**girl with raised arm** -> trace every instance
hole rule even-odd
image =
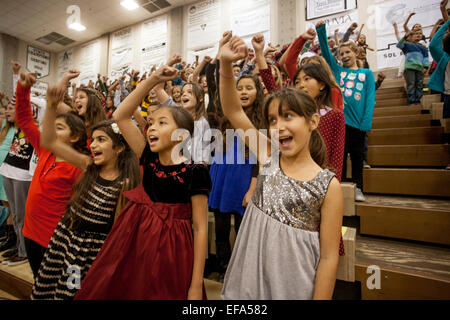
[[[174,79],[178,75],[178,70],[167,66],[163,66],[140,84],[122,103],[113,116],[124,136],[139,159],[143,169],[143,185],[124,194],[130,200],[119,217],[86,279],[76,299],[201,299],[207,297],[202,284],[206,252],[207,237],[206,226],[207,199],[211,184],[207,168],[200,164],[195,164],[180,153],[180,148],[188,133],[192,135],[194,128],[194,121],[189,112],[180,107],[161,107],[150,114],[150,126],[145,137],[132,121],[132,114],[147,93],[158,83]]]
[[[42,147],[40,142],[41,132],[34,122],[30,104],[30,93],[31,87],[36,81],[36,74],[30,73],[21,74],[17,87],[16,116],[18,125],[22,129],[37,153],[39,159],[30,187],[25,208],[25,218],[23,232],[27,256],[35,278],[36,277],[45,252],[56,227],[61,218],[64,214],[66,206],[72,195],[73,187],[82,173],[80,169],[58,157]],[[55,127],[57,139],[62,142],[82,153],[86,153],[86,129],[82,120],[74,114],[61,114],[56,117]]]
[[[251,151],[258,156],[258,162],[262,166],[254,195],[248,205],[226,274],[222,294],[223,299],[331,299],[335,281],[339,255],[339,242],[341,230],[343,203],[342,195],[339,183],[332,172],[322,168],[326,159],[326,152],[323,141],[317,130],[320,116],[317,112],[317,103],[307,94],[295,89],[284,89],[273,94],[266,100],[263,110],[263,118],[272,141],[256,129],[240,105],[237,91],[232,78],[232,63],[244,57],[247,51],[243,40],[235,36],[221,49],[221,69],[220,96],[224,113],[235,129],[253,131],[258,138],[258,143],[247,143]],[[277,149],[269,152],[267,146],[274,142]],[[320,232],[316,231],[320,225]]]
[[[92,132],[90,149],[92,153],[92,157],[78,151],[68,144],[60,140],[55,130],[56,115],[56,107],[63,98],[64,94],[64,88],[51,86],[47,92],[47,107],[44,117],[40,144],[42,148],[48,150],[57,157],[81,169],[85,173],[75,187],[75,194],[67,205],[65,214],[58,224],[51,239],[35,280],[32,292],[32,299],[73,299],[83,280],[96,257],[114,223],[117,213],[120,212],[119,198],[122,192],[135,187],[139,182],[139,169],[136,157],[121,134],[117,124],[112,121],[101,122],[92,127]]]

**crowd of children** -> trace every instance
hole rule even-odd
[[[30,91],[37,78],[35,73],[21,72],[19,62],[12,61],[14,96],[3,107],[4,94],[0,93],[0,199],[2,203],[0,214],[2,263],[12,266],[29,262],[34,276],[32,299],[206,299],[203,281],[207,251],[207,212],[213,212],[215,221],[216,261],[214,268],[223,284],[223,299],[332,299],[339,257],[345,254],[341,236],[343,201],[340,182],[346,180],[347,154],[351,157],[352,180],[356,185],[356,201],[363,201],[363,173],[367,151],[367,133],[371,130],[376,91],[386,77],[380,72],[376,81],[369,67],[366,50],[372,51],[360,29],[355,40],[350,39],[359,26],[354,22],[342,38],[327,36],[325,23],[321,21],[282,48],[267,43],[262,34],[254,35],[249,49],[242,39],[228,31],[223,34],[216,57],[188,64],[176,53],[161,68],[142,74],[135,70],[113,81],[99,75],[96,83],[76,87],[77,70],[68,70],[58,84],[48,87],[45,104],[34,103]],[[398,46],[405,54],[404,70],[409,104],[420,104],[424,76],[429,70],[428,51],[420,24],[407,29],[407,20],[404,37],[399,37]],[[430,49],[435,64],[428,87],[443,94],[445,119],[450,116],[449,26],[446,1],[441,2],[443,18],[433,31]],[[233,250],[230,243],[231,217],[237,237]]]

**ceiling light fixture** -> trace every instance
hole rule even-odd
[[[87,30],[85,26],[81,24],[80,19],[81,12],[80,8],[76,5],[72,5],[67,7],[66,13],[71,15],[67,18],[66,24],[68,28],[78,31],[82,31]]]
[[[85,26],[80,24],[81,23],[73,23],[69,25],[69,29],[70,28],[77,31],[82,31],[86,30],[86,27]]]
[[[135,10],[135,9],[139,8],[139,5],[133,0],[125,0],[121,2],[121,5],[128,10]]]

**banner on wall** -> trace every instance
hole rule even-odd
[[[398,42],[394,32],[393,23],[397,23],[401,36],[403,36],[403,25],[409,14],[415,12],[416,14],[410,19],[409,26],[411,29],[414,24],[419,23],[422,25],[424,35],[428,37],[434,25],[441,17],[439,0],[430,0],[426,1],[418,0],[395,0],[377,4],[376,8],[377,56],[378,69],[391,68],[396,68],[400,66],[403,53],[396,46]],[[430,60],[431,62],[431,55],[429,55]]]
[[[141,39],[142,45],[141,52],[141,67],[140,69],[142,73],[150,71],[154,64],[157,68],[163,64],[167,59],[167,14],[142,23],[142,30]]]
[[[188,12],[187,41],[188,51],[207,47],[216,43],[220,40],[221,36],[220,29],[220,5],[218,0],[204,0],[188,7]]]
[[[356,0],[307,0],[306,5],[306,20],[315,19],[344,12],[348,10],[352,10],[356,8]]]
[[[202,61],[205,56],[210,56],[208,57],[214,58],[216,55],[218,51],[218,44],[203,48],[196,49],[198,50],[188,50],[187,57],[187,62],[192,63],[196,60],[196,56],[199,56],[199,63]]]
[[[74,67],[74,53],[73,49],[65,51],[59,53],[57,57],[58,65],[57,69],[58,79],[61,79],[65,72]]]
[[[133,43],[133,38],[132,29],[133,28],[130,27],[123,29],[113,33],[112,38],[111,48],[114,49],[120,48],[129,45]]]
[[[124,71],[128,70],[132,64],[133,56],[133,49],[130,45],[129,47],[112,50],[111,55],[111,75],[110,75],[112,79],[116,79],[123,75]]]
[[[270,1],[266,0],[255,0],[249,1],[233,0],[231,8],[231,29],[235,35],[237,35],[241,37],[252,36],[258,33],[266,33],[267,35],[270,28]],[[271,38],[266,38],[266,43],[269,39]]]
[[[96,82],[100,67],[100,42],[97,40],[89,43],[85,45],[80,48],[80,59],[78,67],[80,72],[79,80],[78,85],[81,84],[87,85],[90,80]]]
[[[41,97],[45,97],[47,92],[48,86],[49,86],[48,83],[41,81],[36,81],[36,83],[32,86],[31,91],[31,95],[34,96]]]
[[[27,50],[27,63],[26,67],[29,71],[37,74],[37,79],[45,77],[50,74],[50,56],[51,56],[50,52],[40,49],[30,45],[28,45]]]
[[[349,11],[342,13],[329,16],[322,18],[315,19],[307,22],[306,27],[307,29],[311,28],[315,28],[316,23],[322,20],[325,21],[326,25],[327,35],[334,37],[334,32],[337,28],[339,30],[338,37],[342,38],[349,27],[354,22],[358,23],[359,21],[358,10],[352,10],[354,11]],[[357,29],[352,37],[356,38],[357,34]]]

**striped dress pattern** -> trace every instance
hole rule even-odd
[[[80,288],[83,280],[101,248],[113,224],[117,202],[122,186],[122,181],[118,179],[110,181],[98,177],[86,193],[81,197],[81,201],[76,204],[71,205],[68,209],[77,216],[73,224],[68,211],[58,224],[50,241],[34,283],[31,298],[42,300],[71,300]]]

